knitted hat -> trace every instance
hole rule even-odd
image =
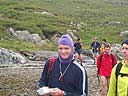
[[[73,51],[74,44],[72,38],[68,35],[70,34],[65,34],[67,35],[62,35],[60,39],[58,41],[58,45],[61,45],[59,44],[70,46],[70,47]]]
[[[122,45],[125,44],[127,44],[128,46],[128,39],[127,39],[123,41]]]
[[[62,58],[60,54],[58,52],[59,56],[59,59],[62,64],[70,64],[73,58],[73,52],[74,44],[72,39],[67,33],[66,35],[62,35],[58,41],[58,45],[66,45],[70,47],[71,48],[71,52],[68,58]]]

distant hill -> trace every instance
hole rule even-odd
[[[82,42],[84,46],[84,49],[88,49],[94,37],[99,37],[97,38],[101,41],[104,37],[108,42],[113,43],[122,43],[120,42],[128,36],[122,37],[120,36],[120,32],[128,30],[128,1],[126,0],[0,0],[0,47],[2,47],[18,51],[27,50],[27,51],[40,50],[56,50],[56,40],[54,40],[53,36],[57,36],[57,38],[63,34],[69,33],[72,32],[81,38]],[[6,32],[9,27],[13,27],[15,31],[20,30],[20,31],[24,30],[28,30],[31,34],[39,34],[39,35],[42,39],[43,40],[48,40],[48,44],[36,44],[17,39],[17,38]],[[75,38],[73,38],[74,40],[75,42]]]

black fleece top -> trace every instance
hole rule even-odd
[[[39,83],[39,85],[40,87],[47,86],[50,88],[58,88],[66,92],[66,95],[64,96],[88,96],[88,83],[87,74],[85,68],[80,65],[80,64],[73,60],[72,61],[70,65],[68,64],[61,64],[61,70],[60,68],[60,63],[58,58],[57,58],[54,63],[54,65],[51,72],[50,72],[48,76],[48,65],[50,62],[50,60],[48,59],[45,64],[44,69],[41,76]],[[60,79],[60,70],[64,73],[63,77],[60,81],[59,77]],[[67,68],[66,72],[65,70],[66,68]],[[68,66],[69,66],[68,69],[67,66]],[[65,71],[65,73],[63,72]]]

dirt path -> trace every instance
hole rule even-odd
[[[36,68],[37,67],[21,68],[16,68],[10,67],[8,68],[0,68],[0,96],[36,96],[36,91],[38,88],[38,81],[40,77],[42,70],[43,69],[38,67]],[[89,65],[91,66],[85,66],[86,69],[88,74],[89,88],[89,96],[101,96],[99,95],[100,89],[98,85],[98,82],[96,74],[96,67],[93,65]]]
[[[88,77],[88,81],[89,83],[88,82],[89,86],[89,96],[100,96],[100,86],[98,81],[97,74],[96,66],[95,66],[89,65],[91,66],[85,66],[85,67],[87,71]]]

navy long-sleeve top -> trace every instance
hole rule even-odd
[[[91,44],[91,48],[93,49],[93,53],[98,52],[99,49],[101,45],[100,44],[98,41],[93,41]]]
[[[60,69],[60,63],[58,58],[57,58],[54,63],[54,65],[51,72],[50,72],[48,76],[48,65],[50,62],[50,60],[48,59],[45,64],[44,69],[41,76],[39,83],[39,85],[40,87],[47,86],[51,88],[55,88],[55,87],[60,89],[66,92],[67,95],[65,96],[88,96],[88,82],[87,75],[86,71],[80,64],[73,60],[72,61],[70,65],[68,64],[61,64],[61,67],[62,68]],[[63,70],[62,71],[62,73],[64,72],[68,65],[69,65],[69,66],[62,79],[63,80],[59,80],[60,74],[60,70]],[[46,77],[49,77],[49,80],[47,80],[48,78]],[[49,83],[46,82],[49,81]]]

